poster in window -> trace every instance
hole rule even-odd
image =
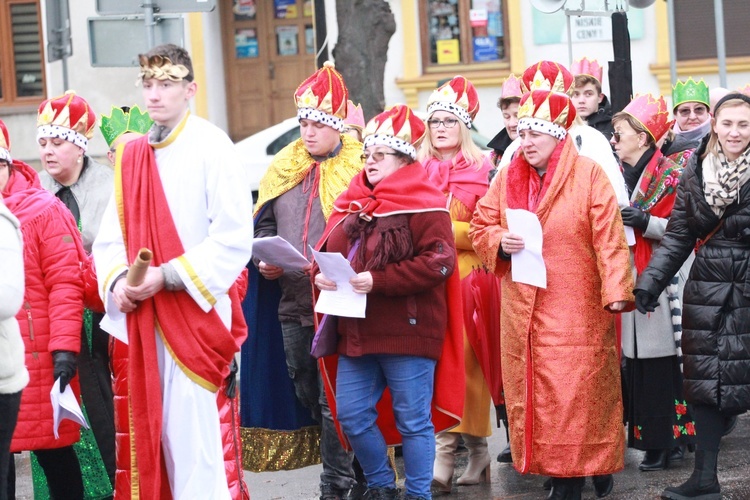
[[[298,12],[296,4],[296,0],[274,0],[275,17],[278,19],[292,19],[298,17]]]
[[[298,26],[278,26],[275,28],[277,41],[277,53],[282,56],[291,55],[298,55]]]
[[[312,26],[308,25],[305,28],[305,34],[306,54],[315,54],[315,48],[314,41],[315,43],[314,34],[314,30]]]
[[[499,59],[499,55],[496,40],[494,37],[473,37],[473,60],[476,62],[481,62],[494,61]]]
[[[232,11],[234,15],[234,21],[254,20],[256,16],[256,0],[233,0],[233,6]]]
[[[313,11],[312,0],[304,0],[303,7],[303,17],[312,17]]]
[[[456,64],[460,62],[460,55],[459,40],[455,39],[450,39],[448,40],[437,40],[436,44],[437,52],[437,64]]]
[[[255,29],[237,29],[235,32],[235,46],[236,58],[240,59],[245,58],[257,58],[259,54],[258,42]]]

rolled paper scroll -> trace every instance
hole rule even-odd
[[[126,283],[130,286],[138,286],[144,281],[147,270],[153,257],[152,251],[147,248],[141,248],[139,251],[135,261],[130,267],[126,276]]]

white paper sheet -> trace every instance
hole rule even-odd
[[[286,271],[300,271],[310,264],[310,263],[298,250],[282,237],[277,235],[272,237],[256,238],[253,241],[253,247],[252,251],[253,257],[272,265],[283,268]]]
[[[636,240],[634,230],[632,227],[628,226],[624,226],[625,235],[628,247],[629,246],[633,246],[636,244]]]
[[[108,303],[112,305],[107,311],[100,323],[100,328],[114,337],[127,345],[128,341],[126,317],[124,313],[116,309],[112,292],[109,292]]]
[[[68,419],[73,421],[88,429],[89,425],[84,417],[75,395],[69,383],[64,392],[60,393],[60,381],[58,377],[54,383],[50,393],[51,402],[53,410],[53,430],[55,438],[59,438],[58,430],[60,422],[64,419]]]
[[[511,264],[512,280],[546,289],[547,284],[546,267],[542,254],[543,235],[541,225],[536,214],[526,210],[518,209],[505,209],[509,232],[519,235],[524,239],[524,249],[511,255]]]
[[[337,286],[337,291],[321,291],[315,306],[315,311],[319,313],[348,317],[364,318],[365,314],[367,294],[356,294],[348,280],[356,275],[347,259],[337,252],[318,252],[313,249],[313,254],[322,274],[328,279],[335,282]]]

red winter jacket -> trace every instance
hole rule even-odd
[[[2,194],[6,205],[21,223],[24,246],[24,261],[26,286],[23,306],[17,316],[26,351],[25,360],[30,376],[30,382],[23,392],[18,419],[11,446],[11,451],[50,449],[71,445],[79,439],[79,426],[65,419],[59,426],[59,439],[55,439],[53,432],[53,417],[50,394],[53,383],[53,364],[51,352],[58,350],[80,352],[83,308],[83,283],[81,273],[81,263],[85,256],[79,233],[72,215],[63,203],[42,188],[36,173],[30,166],[15,160],[9,180]],[[79,392],[77,377],[70,383],[77,396]]]

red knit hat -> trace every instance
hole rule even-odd
[[[416,149],[424,137],[426,129],[424,122],[408,107],[402,104],[398,104],[374,117],[367,125],[364,131],[364,149],[376,145],[385,145],[416,159],[417,153]]]
[[[550,61],[540,61],[526,69],[522,75],[522,91],[527,92],[537,90],[551,90],[557,92],[567,93],[574,82],[574,77],[564,66],[556,62]]]
[[[472,128],[472,122],[479,110],[479,101],[477,92],[474,86],[469,80],[462,76],[458,75],[435,90],[429,97],[427,111],[430,116],[436,111],[441,110],[449,112],[455,115],[465,123],[468,128]]]
[[[561,140],[567,135],[567,131],[574,122],[576,115],[576,110],[567,94],[545,90],[537,90],[524,94],[521,100],[518,112],[518,131],[527,130],[532,130],[550,135]]]
[[[344,120],[347,116],[348,90],[340,73],[336,71],[333,62],[325,61],[324,66],[300,84],[295,93],[294,98],[298,110],[297,115],[299,119],[308,119],[325,124],[339,131],[343,130]]]
[[[76,94],[75,91],[69,90],[64,95],[48,99],[40,104],[38,111],[37,126],[37,139],[46,138],[60,138],[75,144],[85,151],[87,149],[88,141],[93,135],[96,124],[96,115],[86,100]]]
[[[10,153],[10,140],[9,133],[5,124],[1,119],[0,122],[0,160],[6,160],[9,164],[12,163],[12,157]]]
[[[654,141],[658,141],[667,131],[671,127],[672,123],[669,119],[669,113],[667,105],[664,99],[661,95],[656,98],[651,93],[637,96],[623,109],[623,112],[629,114],[639,122],[649,133]]]

